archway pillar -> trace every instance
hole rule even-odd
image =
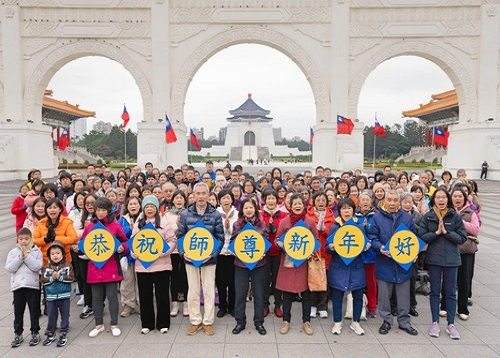
[[[333,169],[337,168],[336,158],[337,146],[336,124],[325,122],[321,122],[314,126],[314,139],[312,149],[313,166],[327,166]]]

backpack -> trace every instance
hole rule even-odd
[[[427,270],[418,270],[417,277],[415,284],[415,289],[416,293],[422,294],[426,296],[430,294],[430,284],[429,275]]]

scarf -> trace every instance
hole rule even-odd
[[[220,212],[222,220],[223,220],[225,229],[228,230],[230,227],[230,220],[234,215],[236,211],[231,208],[229,212],[230,213],[225,213],[223,210]]]
[[[442,221],[444,217],[447,213],[448,212],[448,208],[447,207],[443,210],[442,211],[435,205],[434,204],[433,209],[434,211],[439,220]]]
[[[326,214],[326,210],[320,211],[316,209],[314,209],[314,212],[318,219],[317,230],[320,231],[324,231],[325,229],[324,221]]]
[[[180,208],[178,208],[174,206],[171,209],[171,211],[175,214],[180,215],[185,209],[184,207]]]
[[[295,214],[294,212],[290,211],[289,218],[290,216],[291,223],[293,227],[299,220],[303,220],[304,219],[306,215],[306,211],[304,210],[303,212],[299,214]]]

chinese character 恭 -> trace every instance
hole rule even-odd
[[[107,241],[104,241],[104,235],[100,233],[100,236],[94,235],[91,245],[90,251],[96,254],[96,256],[100,256],[101,253],[105,253],[110,250],[110,248],[106,246]]]
[[[261,251],[256,248],[256,242],[257,238],[253,235],[249,236],[251,237],[246,236],[243,240],[244,246],[244,250],[240,251],[243,253],[247,254],[250,259],[253,259],[256,252],[260,252]]]
[[[141,232],[141,238],[138,238],[139,243],[137,246],[137,248],[141,254],[147,251],[152,255],[154,255],[158,254],[158,249],[154,250],[153,250],[156,239],[155,237],[147,237],[143,234]]]
[[[307,245],[309,242],[309,240],[305,240],[308,236],[307,234],[301,237],[296,231],[292,236],[289,245],[289,249],[294,252],[299,251],[302,247],[302,254],[305,255],[306,251]]]
[[[189,248],[189,250],[193,251],[195,250],[199,250],[199,255],[202,256],[203,252],[208,249],[208,237],[197,237],[196,232],[195,232],[190,239]]]
[[[353,238],[356,236],[353,234],[349,234],[349,232],[347,230],[346,232],[342,238],[342,243],[341,243],[337,246],[343,247],[347,247],[347,254],[351,253],[350,252],[350,248],[353,247],[357,247],[360,245],[358,244],[357,244]]]
[[[414,243],[410,243],[411,239],[410,235],[409,237],[406,238],[402,240],[398,236],[398,242],[396,246],[394,248],[398,250],[398,252],[396,256],[398,256],[401,254],[403,254],[407,256],[410,256],[411,252],[411,247],[415,245]],[[405,251],[406,248],[406,253]]]

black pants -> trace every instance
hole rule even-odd
[[[47,324],[47,331],[53,333],[56,331],[58,318],[59,312],[61,316],[61,321],[60,332],[67,332],[69,328],[70,306],[70,298],[58,300],[48,301],[47,302],[48,319]]]
[[[480,179],[483,179],[483,175],[485,180],[487,177],[487,169],[482,169],[481,172]]]
[[[172,254],[171,253],[172,271],[170,274],[170,293],[173,301],[185,302],[187,299],[188,286],[186,270],[184,261],[177,252]]]
[[[74,275],[75,280],[77,281],[78,289],[80,293],[80,294],[84,294],[83,291],[83,284],[84,284],[81,273],[80,265],[78,261],[79,259],[78,254],[74,252],[74,251],[70,249],[70,253],[72,260],[72,264]]]
[[[462,264],[458,267],[457,283],[458,287],[457,294],[457,302],[458,310],[457,308],[459,314],[469,314],[468,305],[468,299],[472,284],[472,275],[473,271],[474,259],[475,254],[461,254],[461,260]]]
[[[418,265],[414,264],[413,263],[412,270],[412,276],[410,280],[410,307],[412,308],[416,308],[417,304],[416,295],[416,281],[418,274]]]
[[[141,316],[142,328],[147,328],[151,330],[155,329],[170,328],[170,316],[169,281],[170,271],[160,271],[144,273],[138,272],[137,277],[139,296],[139,300],[141,307],[140,314]],[[156,299],[157,312],[155,320],[154,298]]]
[[[89,260],[82,259],[78,257],[77,260],[78,265],[80,268],[81,281],[82,287],[80,292],[84,295],[84,304],[90,308],[94,307],[93,306],[93,302],[92,287],[87,282],[87,276],[88,266]]]
[[[296,297],[296,293],[289,292],[283,291],[283,321],[290,322],[291,318],[291,309],[292,303]],[[302,318],[303,322],[310,322],[310,317],[311,303],[310,292],[311,291],[307,290],[301,293],[302,300]]]
[[[217,259],[216,274],[215,281],[219,297],[219,309],[224,309],[228,311],[233,311],[235,308],[235,277],[234,256],[230,255],[219,255]],[[253,278],[252,281],[253,284]]]
[[[21,288],[13,292],[14,308],[14,330],[15,334],[20,335],[23,333],[23,325],[24,327],[23,319],[26,305],[28,305],[29,313],[30,313],[31,329],[30,327],[31,332],[39,332],[40,330],[39,322],[40,310],[40,290],[28,288]]]
[[[264,321],[263,310],[264,312],[264,282],[265,268],[264,266],[256,267],[252,270],[246,268],[236,267],[233,266],[235,271],[235,294],[236,292],[235,308],[234,312],[237,323],[244,326],[246,325],[246,315],[245,311],[246,305],[246,300],[249,284],[249,280],[251,279],[252,284],[254,307],[254,325],[257,326],[263,325]]]
[[[275,308],[280,308],[282,304],[283,300],[283,292],[275,287],[280,263],[281,255],[275,256],[266,256],[266,262],[265,269],[266,267],[265,280],[266,278],[265,287],[265,294],[264,303],[265,307],[269,308],[270,304],[269,298],[272,293],[274,297],[274,304]]]

